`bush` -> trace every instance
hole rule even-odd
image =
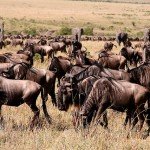
[[[71,28],[66,27],[62,27],[59,31],[58,34],[61,35],[71,35]]]
[[[27,34],[32,35],[34,36],[37,35],[37,31],[36,28],[28,28],[30,29],[26,29],[23,31]]]
[[[38,54],[36,53],[34,57],[34,61],[39,61],[41,58],[40,54]]]
[[[144,34],[142,31],[138,31],[140,32],[137,32],[137,37],[142,38]]]
[[[88,27],[84,28],[84,35],[93,35],[93,28],[91,27]]]

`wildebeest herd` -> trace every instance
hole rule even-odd
[[[139,132],[142,128],[145,121],[148,127],[145,137],[149,136],[150,128],[150,63],[150,32],[148,29],[144,38],[144,42],[140,42],[133,46],[129,38],[127,33],[122,33],[117,34],[116,39],[119,45],[123,42],[123,46],[118,55],[112,52],[113,46],[118,47],[112,42],[105,42],[103,49],[98,52],[98,59],[94,59],[88,55],[87,50],[78,39],[57,38],[49,40],[44,37],[37,38],[25,37],[26,41],[25,41],[19,36],[13,39],[6,37],[1,43],[1,47],[11,44],[14,46],[19,45],[23,48],[14,53],[6,53],[0,54],[0,122],[3,126],[3,118],[1,112],[2,105],[14,106],[18,106],[25,103],[30,107],[34,114],[30,127],[32,130],[38,121],[40,111],[36,105],[36,100],[41,92],[42,106],[43,111],[48,123],[51,123],[51,118],[47,110],[46,102],[49,94],[52,100],[52,104],[61,111],[67,111],[72,104],[75,108],[72,119],[74,126],[78,127],[81,123],[85,129],[94,119],[96,124],[101,124],[104,128],[108,129],[107,109],[113,109],[113,110],[126,113],[126,117],[124,123],[125,127],[128,123],[132,130],[139,121]],[[33,67],[35,54],[39,54],[41,58],[41,63],[44,61],[44,57],[48,56],[49,63],[46,69],[38,69]],[[55,56],[58,51],[65,53],[67,56]],[[55,89],[55,85],[58,78],[57,89]]]

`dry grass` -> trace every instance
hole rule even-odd
[[[32,114],[31,110],[24,104],[17,108],[13,107],[3,106],[2,111],[5,121],[5,129],[0,131],[0,149],[5,150],[11,149],[12,150],[22,150],[26,149],[39,150],[37,149],[46,150],[89,150],[87,149],[94,150],[108,149],[115,150],[117,149],[122,150],[135,150],[142,149],[146,150],[150,149],[150,137],[145,140],[140,139],[138,135],[134,131],[130,139],[126,139],[128,129],[124,131],[123,124],[124,119],[125,115],[121,113],[117,113],[110,110],[108,116],[110,133],[99,126],[95,127],[94,126],[90,128],[90,132],[81,130],[81,129],[76,133],[74,129],[71,120],[71,108],[69,112],[61,112],[52,106],[49,97],[48,103],[47,101],[48,110],[53,120],[52,125],[48,125],[43,115],[41,107],[41,98],[39,97],[37,101],[38,106],[41,110],[40,117],[41,127],[34,130],[33,132],[29,131],[29,124],[31,120]],[[95,52],[102,48],[104,42],[83,42],[83,45],[86,46],[91,53],[94,58],[98,55]],[[35,67],[42,68],[47,68],[47,60],[42,65],[39,60],[35,62]],[[16,51],[19,47],[15,48],[9,47],[2,50],[0,53]],[[113,51],[117,52],[121,48],[119,47]]]
[[[132,133],[132,138],[128,139],[126,138],[128,129],[124,131],[122,124],[124,120],[124,114],[117,114],[109,110],[109,117],[108,115],[110,132],[105,131],[102,127],[92,127],[90,130],[92,134],[88,134],[85,138],[87,132],[81,130],[77,133],[75,131],[71,122],[71,110],[68,112],[61,112],[52,106],[50,100],[47,102],[48,110],[53,120],[52,125],[48,125],[43,116],[43,113],[41,107],[41,98],[39,97],[37,101],[39,107],[41,111],[40,116],[41,128],[36,128],[33,132],[29,131],[28,126],[31,120],[32,114],[31,110],[24,104],[17,108],[13,107],[3,106],[2,111],[5,121],[5,129],[0,131],[0,149],[5,150],[11,149],[12,150],[22,150],[26,149],[39,150],[37,149],[46,150],[84,150],[88,149],[93,150],[105,149],[122,150],[126,149],[133,150],[142,149],[146,150],[150,149],[150,137],[145,140],[141,140],[136,134]],[[101,34],[109,35],[113,34],[119,30],[126,30],[129,34],[136,35],[141,33],[145,27],[149,26],[150,16],[150,5],[140,4],[126,4],[87,2],[82,2],[59,0],[31,0],[0,0],[0,16],[4,18],[6,31],[23,31],[30,28],[34,28],[39,30],[50,29],[59,29],[61,26],[66,25],[71,27],[76,26],[94,26],[94,32]],[[96,58],[97,53],[94,53],[103,47],[103,42],[89,42],[83,42],[83,45],[87,47],[93,57]],[[35,67],[40,68],[47,68],[47,59],[42,65],[39,60],[35,62]],[[16,48],[10,47],[5,48],[0,53],[16,51],[19,47]],[[119,47],[113,51],[118,52]],[[134,21],[135,26],[132,25]]]
[[[110,2],[115,3],[113,2],[118,3],[131,3],[136,4],[134,3],[141,4],[150,4],[150,1],[148,0],[72,0],[75,1],[85,1],[98,2]]]
[[[6,23],[6,31],[12,32],[13,31],[17,31],[21,32],[27,29],[34,28],[39,30],[43,30],[58,29],[62,26],[70,26],[68,27],[80,26],[85,27],[90,26],[94,27],[94,32],[103,35],[114,35],[118,30],[122,30],[126,31],[130,34],[136,36],[141,36],[141,31],[142,33],[144,28],[149,26],[150,16],[150,5],[146,4],[130,4],[118,3],[96,2],[73,1],[61,0],[44,0],[44,2],[41,0],[31,0],[33,1],[28,0],[24,1],[16,0],[0,0],[0,16],[3,17]]]

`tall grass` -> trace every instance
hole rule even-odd
[[[109,131],[105,130],[100,126],[91,126],[88,130],[84,130],[80,127],[76,132],[73,126],[71,120],[72,118],[71,113],[74,108],[70,108],[68,112],[62,112],[53,106],[52,105],[50,96],[47,102],[48,111],[52,118],[52,123],[50,126],[46,121],[42,109],[41,97],[38,97],[37,104],[38,108],[40,108],[40,122],[39,126],[32,131],[29,130],[29,125],[33,115],[30,108],[25,104],[22,105],[17,108],[16,107],[2,106],[2,113],[4,117],[5,123],[5,129],[0,129],[0,149],[5,150],[11,149],[12,150],[24,150],[28,149],[37,150],[39,149],[44,150],[101,150],[117,150],[115,149],[124,150],[135,150],[142,149],[146,150],[150,149],[150,136],[145,140],[141,139],[139,134],[134,131],[131,132],[131,136],[128,140],[127,137],[128,131],[130,131],[128,127],[127,127],[126,131],[122,125],[125,118],[125,114],[121,113],[117,113],[110,110],[108,111]],[[88,42],[83,42],[83,46],[86,46],[88,50],[95,59],[97,54],[96,52],[100,50],[103,46],[105,42],[98,42],[86,41]],[[40,63],[40,59],[35,59],[34,66],[38,68],[47,68],[48,60],[46,59],[44,63]],[[0,51],[0,53],[9,52],[17,52],[15,51],[21,48],[19,47],[16,48],[8,46]],[[114,52],[118,53],[121,47],[112,49]]]

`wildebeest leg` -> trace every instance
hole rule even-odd
[[[3,122],[2,111],[1,113],[2,109],[2,105],[0,105],[0,129],[3,128]]]
[[[56,92],[52,91],[48,94],[50,95],[52,100],[52,104],[55,106],[57,106],[55,93]]]
[[[128,121],[129,123],[129,128],[131,128],[131,119],[135,119],[135,109],[134,111],[132,104],[131,107],[127,110],[126,115],[126,117],[124,123],[124,127],[126,128]],[[131,110],[132,110],[132,111],[131,112]]]
[[[143,136],[144,139],[148,137],[150,132],[150,102],[148,102],[148,109],[146,111],[146,115],[147,115],[146,119],[146,123],[148,126],[148,130],[146,130]]]
[[[31,104],[29,103],[26,104],[30,107],[34,114],[34,116],[31,123],[30,127],[32,130],[34,126],[37,125],[37,124],[39,120],[39,114],[40,112],[36,105],[36,100],[35,102]]]
[[[103,122],[99,123],[106,129],[108,128],[108,121],[107,116],[107,112],[106,110],[103,114]]]
[[[131,130],[134,128],[138,121],[138,117],[136,113],[135,112],[134,117],[132,117]]]
[[[49,114],[48,113],[46,105],[46,101],[45,103],[44,99],[42,105],[44,114],[48,123],[51,124],[51,118]]]
[[[57,106],[55,92],[55,82],[51,87],[51,88],[48,93],[51,97],[52,101],[52,104],[55,106]]]
[[[131,124],[131,117],[128,117],[132,114],[129,113],[129,111],[126,112],[126,117],[124,123],[124,128],[126,128],[128,121],[129,119],[129,124]]]
[[[48,113],[46,105],[46,102],[48,98],[48,91],[47,93],[46,89],[44,89],[44,94],[42,89],[42,92],[41,90],[42,102],[42,106],[44,114],[48,123],[51,124],[51,118],[49,114]]]
[[[144,115],[144,106],[143,105],[137,108],[137,113],[139,120],[140,124],[139,126],[139,130],[140,132],[142,128],[144,123],[145,118]]]
[[[108,102],[101,102],[101,104],[99,106],[98,112],[97,113],[96,118],[97,124],[100,120],[100,118],[103,113],[105,114],[105,112],[104,111],[110,106]]]

